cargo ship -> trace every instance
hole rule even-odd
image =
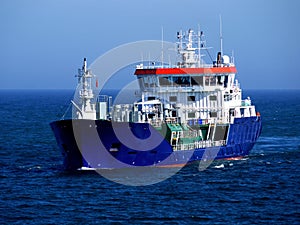
[[[205,63],[203,59],[203,51],[209,53],[202,32],[190,29],[186,32],[177,32],[176,50],[178,55],[178,60],[173,64],[146,64],[140,63],[136,66],[134,74],[139,84],[139,97],[137,101],[126,104],[113,104],[113,97],[97,93],[92,89],[93,72],[87,68],[87,62],[84,58],[83,68],[79,70],[78,79],[77,97],[72,100],[73,112],[72,118],[58,120],[50,123],[53,132],[64,159],[63,165],[67,170],[90,169],[106,169],[144,167],[181,167],[191,162],[219,159],[234,159],[248,156],[260,135],[262,127],[261,115],[256,110],[249,97],[242,99],[242,90],[236,77],[237,71],[234,62],[234,57],[223,54],[222,48],[216,55],[216,59],[210,63]]]

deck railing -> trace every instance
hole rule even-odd
[[[172,147],[174,151],[181,150],[192,150],[202,148],[215,147],[219,147],[227,145],[225,140],[214,141],[208,140],[206,141],[196,141],[192,143],[190,143],[174,145]]]

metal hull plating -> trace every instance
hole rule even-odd
[[[112,122],[104,120],[63,120],[52,122],[51,127],[53,131],[64,158],[64,165],[67,170],[75,170],[84,167],[99,169],[109,169],[142,166],[177,166],[203,159],[209,160],[235,158],[247,156],[253,147],[261,132],[261,117],[249,117],[245,118],[235,118],[234,123],[230,125],[226,145],[205,147],[200,145],[199,148],[183,150],[173,150],[169,142],[162,137],[160,133],[149,124],[145,123],[140,123]],[[131,131],[134,135],[133,143],[135,147],[128,147],[117,137],[116,133],[121,133],[125,134]],[[154,146],[148,143],[158,143]]]

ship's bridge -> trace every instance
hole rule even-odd
[[[146,112],[135,110],[141,112],[139,121],[147,121],[147,118],[152,120],[161,119],[162,114],[164,118],[174,118],[183,123],[200,119],[204,121],[227,123],[232,122],[233,118],[243,115],[254,115],[255,109],[249,109],[253,106],[243,106],[241,90],[238,81],[234,79],[237,72],[234,62],[234,58],[223,54],[222,49],[218,52],[215,62],[211,57],[206,46],[206,43],[203,38],[203,32],[199,32],[195,36],[193,30],[190,29],[187,33],[177,32],[178,43],[177,41],[178,61],[174,64],[166,65],[162,64],[159,66],[149,62],[148,67],[141,64],[137,65],[135,73],[138,79],[142,98],[147,99],[160,99],[168,102],[171,104],[162,104],[160,114],[155,116]],[[211,64],[206,64],[202,57],[205,52],[210,56]],[[142,105],[148,105],[142,102]],[[197,46],[192,45],[197,44]]]
[[[201,52],[205,50],[208,52],[208,48],[204,39],[204,35],[202,31],[195,34],[193,30],[189,29],[187,33],[177,32],[177,37],[178,41],[177,44],[178,60],[175,66],[169,66],[162,65],[159,67],[144,67],[144,64],[137,65],[135,73],[139,81],[141,91],[155,92],[172,91],[176,92],[180,89],[183,91],[213,91],[217,89],[222,89],[233,86],[236,72],[233,57],[231,61],[228,55],[222,55],[222,51],[218,52],[216,60],[211,64],[206,64],[202,58],[203,54]],[[197,47],[193,45],[197,43]]]
[[[144,68],[146,69],[140,67],[136,69],[135,74],[138,78],[140,87],[142,91],[162,91],[166,90],[171,91],[178,91],[178,88],[182,88],[183,90],[187,90],[191,89],[205,91],[211,91],[219,87],[223,87],[225,88],[233,86],[234,76],[237,71],[235,65],[220,67],[215,67],[187,68]]]

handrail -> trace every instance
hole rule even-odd
[[[172,147],[174,151],[181,150],[192,150],[202,148],[213,147],[220,146],[218,147],[225,146],[226,144],[226,140],[222,140],[216,141],[207,140],[205,141],[196,141],[192,143],[182,144],[172,145]]]

